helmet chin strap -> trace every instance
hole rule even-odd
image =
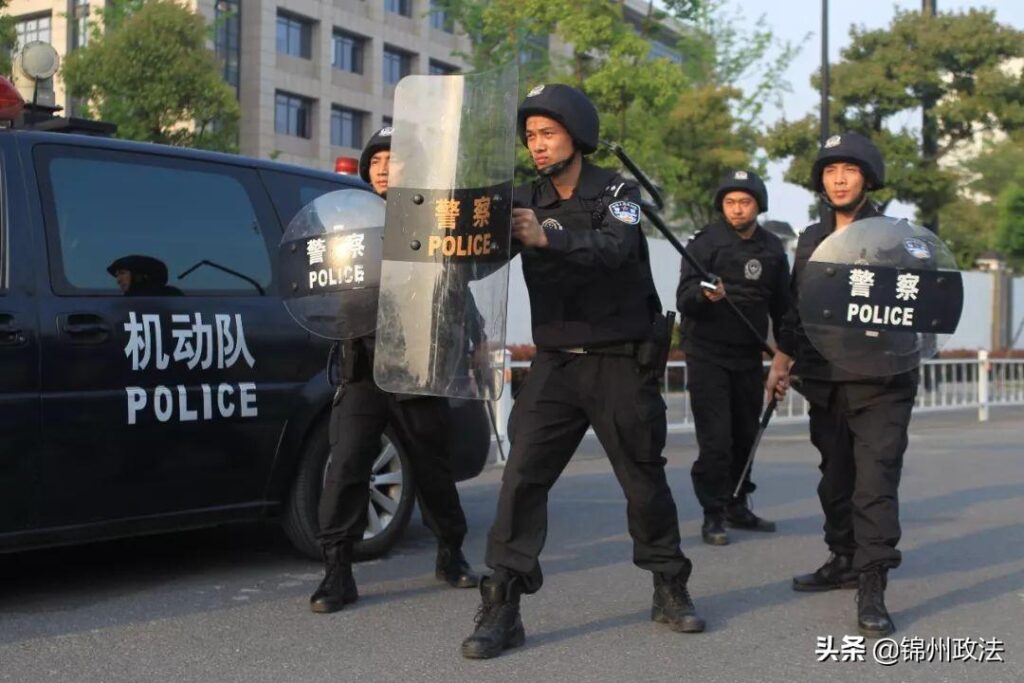
[[[819,196],[823,203],[835,212],[842,213],[849,213],[860,207],[864,202],[867,196],[866,191],[862,189],[858,196],[854,199],[842,205],[838,205],[831,201],[826,192],[820,192]]]
[[[576,156],[577,150],[575,146],[571,155],[565,159],[541,168],[537,168],[538,175],[543,178],[549,178],[558,175],[567,168],[572,163]]]
[[[730,223],[729,224],[736,232],[741,233],[745,232],[750,229],[754,227],[757,223],[756,217],[751,220],[738,225]]]

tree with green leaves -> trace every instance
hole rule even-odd
[[[996,233],[997,245],[1006,259],[1016,267],[1020,267],[1024,262],[1024,169],[1017,174],[1014,181],[1007,185],[998,197],[997,206],[998,219]]]
[[[9,4],[9,0],[0,0],[0,75],[9,76],[12,74],[12,64],[10,56],[15,46],[16,40],[16,33],[13,17],[6,13]]]
[[[955,199],[939,211],[942,237],[956,256],[961,268],[971,268],[981,253],[999,249],[996,236],[998,217],[997,200],[1014,180],[1020,169],[1024,168],[1024,132],[988,144],[982,152],[961,162],[957,169],[960,190]]]
[[[107,31],[93,30],[89,44],[68,56],[63,67],[63,77],[70,92],[85,101],[89,115],[118,124],[118,137],[158,143],[225,151],[236,151],[240,110],[233,89],[224,82],[214,55],[207,47],[208,29],[202,17],[174,0],[129,1],[114,4],[115,14],[104,13],[100,21],[114,19],[114,29]]]
[[[855,131],[869,136],[879,147],[887,163],[887,189],[876,195],[884,203],[894,199],[917,205],[919,219],[930,225],[945,206],[955,202],[958,174],[941,161],[973,143],[977,135],[996,130],[1011,132],[1024,128],[1024,78],[1006,67],[1013,58],[1024,55],[1024,33],[996,22],[993,10],[972,10],[927,16],[919,12],[898,11],[888,28],[876,30],[853,27],[850,45],[842,51],[840,63],[831,66],[830,93],[830,131]],[[797,121],[783,121],[770,129],[763,142],[771,158],[791,158],[785,180],[810,188],[809,170],[818,146],[819,121],[814,114]],[[930,102],[928,124],[939,144],[934,156],[923,154],[920,127],[907,124],[907,120],[919,119],[918,107]],[[811,81],[818,88],[818,74]]]

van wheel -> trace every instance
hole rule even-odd
[[[410,521],[415,499],[415,485],[408,456],[389,427],[382,439],[380,451],[371,471],[367,527],[363,539],[353,547],[356,560],[368,560],[377,558],[387,553],[396,544]],[[294,481],[283,519],[283,529],[296,548],[311,559],[321,559],[320,547],[316,537],[318,530],[318,505],[331,457],[328,436],[328,422],[324,419],[315,429],[305,446],[300,466]]]

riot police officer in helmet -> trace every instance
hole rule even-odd
[[[761,519],[750,510],[749,495],[756,487],[747,473],[741,486],[739,481],[756,434],[762,403],[762,339],[767,337],[769,319],[777,334],[788,305],[789,267],[782,241],[757,224],[757,216],[768,209],[767,189],[756,172],[734,169],[723,176],[714,196],[714,208],[722,217],[696,233],[686,249],[707,270],[720,278],[715,289],[707,287],[689,263],[683,259],[676,301],[682,316],[682,345],[687,355],[687,382],[700,450],[691,472],[695,491],[705,513],[701,536],[707,544],[722,545],[729,543],[725,525],[741,529],[768,532],[776,531],[774,523]],[[727,295],[758,329],[761,337],[755,337],[721,301]]]
[[[794,384],[810,403],[810,438],[821,453],[821,479],[818,490],[825,517],[824,532],[831,557],[815,572],[793,578],[794,591],[820,591],[842,588],[856,588],[859,632],[867,636],[887,636],[895,628],[883,600],[888,571],[899,566],[902,557],[896,547],[901,535],[898,510],[898,486],[908,440],[907,433],[918,384],[916,369],[889,377],[863,377],[837,367],[824,358],[810,342],[802,326],[798,306],[800,286],[809,260],[816,247],[834,232],[845,230],[853,221],[881,215],[866,193],[884,187],[885,171],[881,153],[870,140],[853,132],[830,137],[820,150],[812,168],[812,184],[828,208],[821,221],[808,227],[799,237],[791,289],[792,304],[785,317],[779,347],[765,388],[779,396],[784,395],[792,377]]]
[[[547,534],[547,494],[592,425],[625,492],[635,564],[654,573],[655,592],[652,618],[679,632],[703,631],[704,623],[696,614],[686,586],[692,566],[681,550],[676,509],[665,475],[663,452],[666,435],[665,404],[658,390],[657,369],[641,364],[643,347],[661,313],[640,221],[639,190],[616,173],[593,166],[584,157],[598,147],[598,113],[581,91],[563,84],[534,87],[518,110],[519,131],[540,176],[536,182],[516,189],[512,221],[513,245],[521,254],[530,302],[534,341],[539,351],[517,396],[510,421],[511,452],[504,473],[496,517],[488,539],[487,562],[495,573],[481,582],[482,603],[473,634],[462,643],[463,656],[488,659],[524,642],[525,633],[520,613],[520,595],[536,592],[544,581],[538,559]]]
[[[449,410],[447,399],[436,397],[394,395],[378,389],[372,377],[374,341],[373,335],[337,343],[331,373],[339,375],[340,385],[335,397],[330,419],[331,458],[319,507],[320,540],[326,565],[325,578],[311,598],[311,610],[322,613],[335,612],[359,597],[352,573],[353,545],[362,538],[367,523],[370,477],[373,463],[379,453],[382,436],[389,423],[395,426],[409,454],[423,519],[439,541],[435,569],[437,578],[458,589],[478,586],[480,577],[473,573],[461,550],[467,527],[446,451]],[[391,127],[384,127],[372,137],[360,157],[360,175],[380,196],[386,194],[389,170]]]

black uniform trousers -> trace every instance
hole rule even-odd
[[[690,562],[681,551],[676,507],[665,476],[663,452],[666,438],[666,409],[655,378],[641,370],[633,357],[540,351],[514,404],[509,427],[511,450],[503,475],[495,522],[490,532],[486,560],[498,578],[520,576],[527,594],[538,590],[544,580],[538,559],[546,539],[548,493],[570,460],[591,425],[606,452],[627,500],[628,528],[634,544],[633,562],[643,569],[675,575],[691,568]]]
[[[764,391],[763,369],[758,365],[749,368],[735,369],[704,359],[687,357],[687,384],[696,432],[699,454],[691,469],[691,475],[695,492],[705,513],[722,513],[732,496],[742,474],[757,432]],[[749,494],[756,489],[748,473],[740,494]]]
[[[852,382],[828,382],[804,380],[799,390],[810,400],[810,436],[821,455],[821,477],[818,493],[825,516],[825,541],[833,553],[853,556],[853,568],[858,571],[874,568],[890,569],[899,566],[902,555],[896,548],[901,536],[898,505],[898,491],[904,455],[908,442],[908,429],[917,389],[916,380],[896,388]]]
[[[332,460],[328,469],[319,508],[320,531],[317,537],[323,546],[338,544],[350,545],[362,539],[367,523],[370,493],[369,482],[373,464],[380,453],[382,435],[389,423],[393,425],[409,457],[424,521],[441,543],[460,547],[466,534],[467,526],[448,459],[446,431],[450,429],[447,399],[423,396],[401,401],[393,394],[380,390],[369,376],[344,383],[336,394],[331,414],[329,430]]]

